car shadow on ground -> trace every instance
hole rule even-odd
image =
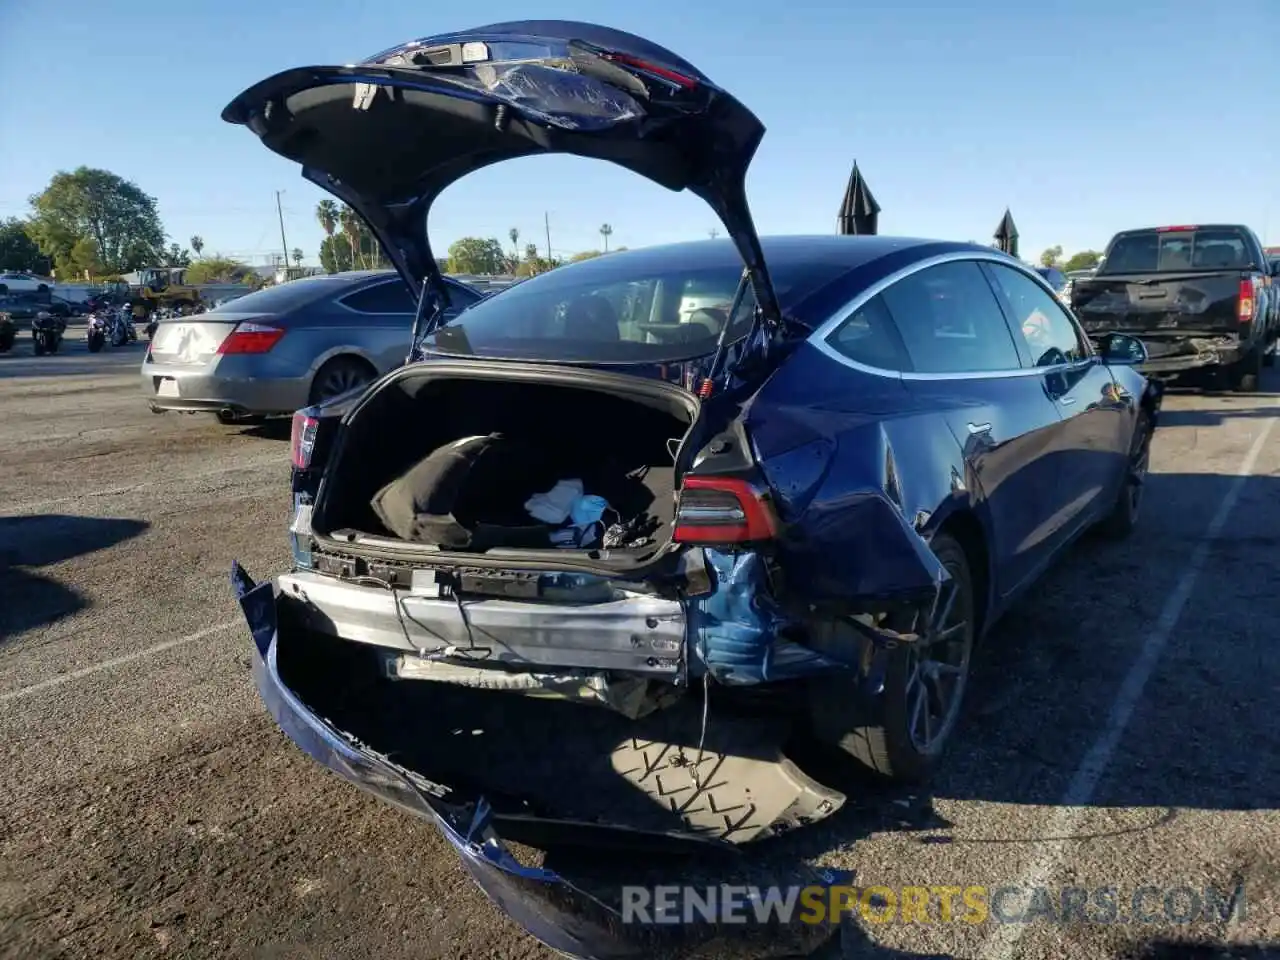
[[[1280,809],[1280,769],[1258,758],[1280,754],[1273,710],[1274,690],[1280,687],[1280,663],[1273,655],[1274,624],[1280,621],[1280,579],[1275,560],[1280,543],[1280,477],[1157,473],[1149,478],[1140,529],[1122,544],[1087,534],[1065,555],[1029,596],[1016,605],[976,649],[964,720],[948,761],[927,787],[891,786],[863,773],[845,758],[814,746],[790,754],[809,775],[849,797],[844,807],[830,818],[746,849],[744,857],[721,866],[711,859],[658,861],[643,853],[606,860],[581,851],[551,850],[543,864],[577,885],[606,895],[628,883],[752,884],[790,883],[837,850],[847,850],[877,834],[900,833],[919,846],[950,847],[973,863],[977,847],[1015,861],[1046,841],[1076,843],[1109,838],[1125,843],[1178,826],[1186,811],[1252,811]],[[1005,820],[991,804],[1052,809],[1063,806],[1079,768],[1107,729],[1131,667],[1152,639],[1191,562],[1201,564],[1197,579],[1109,758],[1108,770],[1087,799],[1069,804],[1133,811],[1115,826],[1055,836],[1043,831],[1047,813]],[[866,942],[862,952],[829,953],[829,942],[807,956],[917,957],[878,946],[855,930],[852,943]],[[1242,854],[1233,876],[1265,888],[1271,865]],[[987,812],[964,824],[950,823],[935,804],[966,801]],[[1235,496],[1234,519],[1212,542],[1204,539],[1210,519],[1229,496]],[[1171,944],[1154,944],[1142,958],[1188,957]],[[884,881],[866,875],[852,878],[860,887]]]
[[[60,515],[0,517],[0,646],[27,631],[46,625],[90,606],[90,601],[74,588],[42,574],[37,570],[83,555],[105,549],[138,536],[150,527],[146,521],[120,518],[100,518]]]
[[[18,340],[10,351],[0,354],[0,379],[43,378],[63,376],[104,376],[139,369],[145,352],[146,342],[131,343],[121,347],[105,347],[101,353],[91,354],[83,340],[64,340],[56,354],[38,357],[34,355],[28,334]]]
[[[1155,939],[1140,944],[1119,955],[1116,960],[1280,960],[1280,942],[1232,944],[1228,945],[1172,939]]]
[[[276,441],[287,441],[291,440],[292,418],[286,417],[277,417],[263,420],[262,422],[244,426],[240,431],[243,436]]]
[[[1247,408],[1224,406],[1219,410],[1208,409],[1185,410],[1165,408],[1161,411],[1159,423],[1161,427],[1207,427],[1219,425],[1231,420],[1274,417],[1277,413],[1278,405],[1269,405]],[[1251,394],[1246,396],[1250,399],[1278,398],[1280,395],[1268,394]],[[1276,404],[1278,400],[1271,400]]]

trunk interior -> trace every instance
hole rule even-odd
[[[579,386],[494,379],[406,377],[384,387],[347,425],[335,463],[331,464],[311,524],[321,536],[345,530],[476,553],[494,549],[556,549],[552,534],[569,524],[530,516],[525,502],[567,480],[580,480],[585,495],[603,497],[611,509],[592,533],[597,547],[604,529],[621,525],[631,531],[611,545],[650,552],[669,540],[675,505],[675,454],[691,423],[691,399],[623,396]],[[425,463],[453,456],[460,440],[483,444],[497,441],[475,460],[445,477]],[[407,524],[390,522],[385,491],[400,495],[400,514],[446,516],[449,522]],[[588,548],[592,542],[569,543],[562,546]]]

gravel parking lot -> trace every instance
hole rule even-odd
[[[211,419],[149,413],[136,383],[143,345],[92,355],[74,338],[61,355],[35,360],[25,339],[0,364],[0,957],[528,958],[550,956],[479,896],[436,831],[361,795],[302,756],[264,715],[250,682],[247,634],[226,582],[233,558],[259,578],[286,567],[287,431],[217,426]],[[952,762],[926,795],[859,783],[839,818],[793,838],[787,855],[853,868],[861,884],[1119,888],[1121,909],[1139,886],[1169,888],[1245,887],[1245,911],[1230,923],[861,924],[851,956],[1063,957],[1187,956],[1174,942],[1231,941],[1248,957],[1279,956],[1280,876],[1280,657],[1280,377],[1271,372],[1255,395],[1174,394],[1168,399],[1139,532],[1125,545],[1083,542],[980,650],[967,721]]]

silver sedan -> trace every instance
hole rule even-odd
[[[203,314],[160,321],[141,367],[142,386],[153,411],[211,412],[227,424],[263,416],[284,415],[315,402],[344,393],[402,364],[408,351],[414,304],[404,282],[391,271],[362,271],[300,279],[244,296]],[[451,314],[456,314],[481,298],[479,291],[450,278]]]

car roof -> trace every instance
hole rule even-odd
[[[991,253],[992,248],[975,244],[951,242],[919,238],[875,235],[854,236],[838,235],[779,235],[762,237],[761,242],[767,266],[772,270],[796,264],[828,264],[843,265],[852,270],[889,255],[917,248],[931,248],[930,253],[954,250]],[[691,241],[620,251],[572,264],[573,269],[584,272],[597,268],[605,258],[626,258],[640,271],[646,268],[661,269],[674,261],[687,270],[713,269],[726,266],[741,266],[741,258],[731,240],[725,239]]]

